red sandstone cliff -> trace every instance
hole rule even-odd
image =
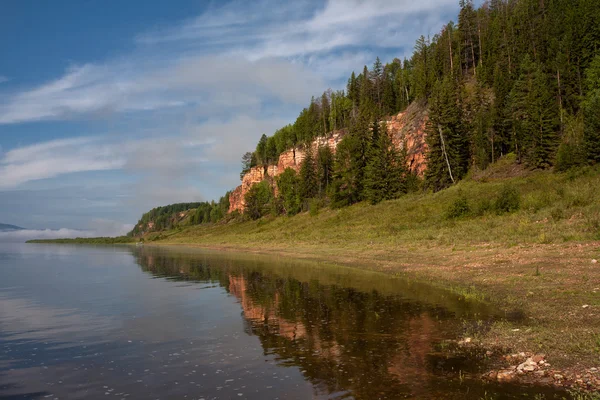
[[[426,169],[425,157],[427,146],[425,140],[426,133],[425,129],[428,118],[426,108],[422,105],[413,103],[404,111],[387,119],[386,123],[388,132],[392,137],[393,142],[398,149],[405,148],[407,153],[407,161],[409,169],[421,177]],[[305,150],[301,148],[294,148],[281,153],[277,165],[253,167],[242,179],[242,184],[231,193],[229,199],[230,204],[229,213],[238,210],[242,212],[245,206],[245,195],[255,183],[259,183],[268,177],[275,178],[288,168],[298,171],[305,155]],[[346,129],[331,132],[328,136],[316,138],[311,144],[314,153],[319,147],[328,146],[334,153],[341,139],[347,134]]]
[[[400,149],[405,148],[407,153],[407,163],[410,171],[422,177],[426,168],[426,161],[425,156],[427,152],[426,135],[426,127],[428,120],[428,114],[425,106],[413,103],[404,111],[386,120],[388,133],[392,135],[392,139],[396,147]]]

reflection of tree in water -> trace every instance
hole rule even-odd
[[[314,386],[317,394],[360,399],[432,398],[479,399],[486,391],[489,395],[497,389],[474,382],[464,386],[457,380],[447,380],[439,368],[444,362],[444,356],[435,353],[435,347],[443,339],[453,337],[461,323],[455,315],[444,308],[431,306],[426,302],[409,301],[394,295],[383,295],[379,290],[369,289],[362,290],[334,285],[325,285],[304,275],[292,267],[287,275],[280,275],[255,260],[237,260],[197,253],[167,253],[149,249],[135,249],[134,256],[144,271],[169,279],[209,282],[219,285],[237,298],[241,306],[246,332],[259,338],[265,354],[274,355],[281,366],[296,366]],[[515,398],[532,390],[514,386],[510,390],[516,397],[503,395],[498,398]],[[499,391],[507,394],[508,388],[502,387]]]
[[[433,365],[427,360],[441,334],[439,319],[444,317],[433,310],[424,310],[417,304],[405,303],[381,296],[376,292],[364,293],[352,289],[320,286],[317,282],[303,283],[293,280],[269,281],[251,276],[229,276],[229,291],[240,300],[245,318],[249,320],[252,332],[259,337],[266,354],[277,354],[282,365],[296,365],[301,367],[305,376],[322,392],[333,393],[349,390],[355,398],[394,398],[403,393],[416,395],[423,385],[427,386]]]
[[[265,353],[276,355],[281,365],[299,366],[306,378],[310,380],[321,393],[342,393],[349,390],[354,398],[395,398],[402,393],[416,395],[421,388],[429,387],[434,366],[428,357],[436,343],[446,334],[442,322],[450,316],[445,311],[413,302],[400,301],[398,297],[384,296],[375,291],[363,292],[349,288],[322,285],[315,281],[309,282],[273,277],[258,271],[224,261],[214,268],[202,256],[147,254],[140,252],[135,255],[143,269],[156,275],[179,279],[217,282],[239,300],[249,332],[259,337]]]

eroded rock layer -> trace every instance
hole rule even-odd
[[[425,106],[413,104],[404,111],[387,119],[386,121],[388,133],[392,136],[393,144],[400,149],[406,149],[408,166],[411,171],[422,177],[426,167],[425,155],[427,151],[427,146],[425,141],[428,116]],[[245,205],[245,195],[253,185],[269,178],[274,182],[275,178],[288,168],[291,168],[298,172],[306,152],[305,148],[297,147],[281,153],[277,165],[259,166],[251,168],[242,179],[242,184],[232,191],[229,198],[230,205],[229,212],[238,211],[243,212]],[[332,131],[328,136],[318,137],[310,143],[314,154],[321,147],[327,146],[335,153],[337,146],[348,132],[344,130]]]

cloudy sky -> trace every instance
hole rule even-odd
[[[4,0],[0,5],[0,203],[0,221],[33,229],[83,229],[96,234],[119,234],[129,228],[147,209],[174,202],[212,200],[238,185],[241,153],[252,149],[262,133],[268,134],[293,120],[310,99],[327,88],[342,89],[350,73],[372,63],[377,55],[384,61],[410,56],[418,35],[435,35],[447,21],[456,19],[459,0],[375,0],[217,1],[181,0],[176,3],[150,0],[82,0],[62,1]]]

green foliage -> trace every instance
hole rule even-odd
[[[499,214],[510,213],[519,210],[521,203],[520,195],[518,191],[514,186],[510,185],[504,185],[494,203],[494,209],[498,215]]]
[[[153,230],[158,230],[169,229],[174,226],[174,224],[177,220],[177,213],[186,212],[191,209],[195,209],[205,203],[196,202],[198,203],[178,203],[154,208],[148,212],[144,213],[131,232],[128,233],[128,236],[137,236],[145,232],[148,228],[149,222],[154,224]]]
[[[446,218],[450,219],[454,219],[466,216],[470,214],[471,210],[467,197],[460,191],[458,198],[455,199],[447,210],[446,213]]]
[[[586,150],[584,140],[584,125],[582,115],[580,115],[573,117],[568,116],[565,128],[565,133],[557,152],[555,166],[556,171],[561,172],[569,170],[570,168],[582,166],[586,161]]]
[[[279,194],[278,198],[281,202],[281,206],[278,213],[288,215],[294,215],[301,211],[300,180],[294,169],[288,168],[277,178],[277,186]]]
[[[375,204],[381,201],[394,199],[407,192],[406,183],[406,175],[408,174],[404,152],[398,152],[387,132],[385,124],[380,125],[376,121],[372,125],[372,139],[368,154],[368,160],[365,171],[365,197],[369,200],[371,204]]]
[[[430,116],[427,128],[427,142],[429,149],[427,156],[427,169],[425,177],[426,185],[436,191],[449,186],[463,177],[467,172],[469,160],[469,149],[466,132],[461,119],[460,104],[457,104],[457,88],[454,81],[450,77],[446,77],[443,81],[437,81],[434,88],[430,104]]]
[[[583,108],[585,122],[584,135],[584,144],[588,161],[593,164],[600,162],[600,71],[600,55],[596,55],[586,72],[586,87],[587,93],[582,104]]]
[[[529,165],[538,168],[546,168],[552,165],[552,162],[558,142],[557,132],[558,128],[558,112],[555,97],[551,90],[553,83],[543,71],[541,65],[532,61],[527,54],[521,64],[519,77],[516,81],[510,94],[510,103],[515,141],[515,145],[520,155],[524,156]]]
[[[334,156],[329,146],[323,146],[318,149],[316,163],[317,174],[318,192],[319,196],[324,197],[329,187],[333,180],[334,164]]]
[[[307,146],[300,170],[300,189],[299,194],[302,199],[307,199],[315,197],[319,190],[317,179],[317,173],[314,155],[311,146]]]
[[[319,214],[319,210],[323,207],[323,203],[322,199],[316,198],[313,199],[310,199],[308,203],[309,213],[311,217],[315,217]]]
[[[271,203],[273,199],[273,192],[270,185],[267,181],[263,181],[252,186],[245,196],[245,205],[244,214],[255,220],[269,214],[272,205]]]

